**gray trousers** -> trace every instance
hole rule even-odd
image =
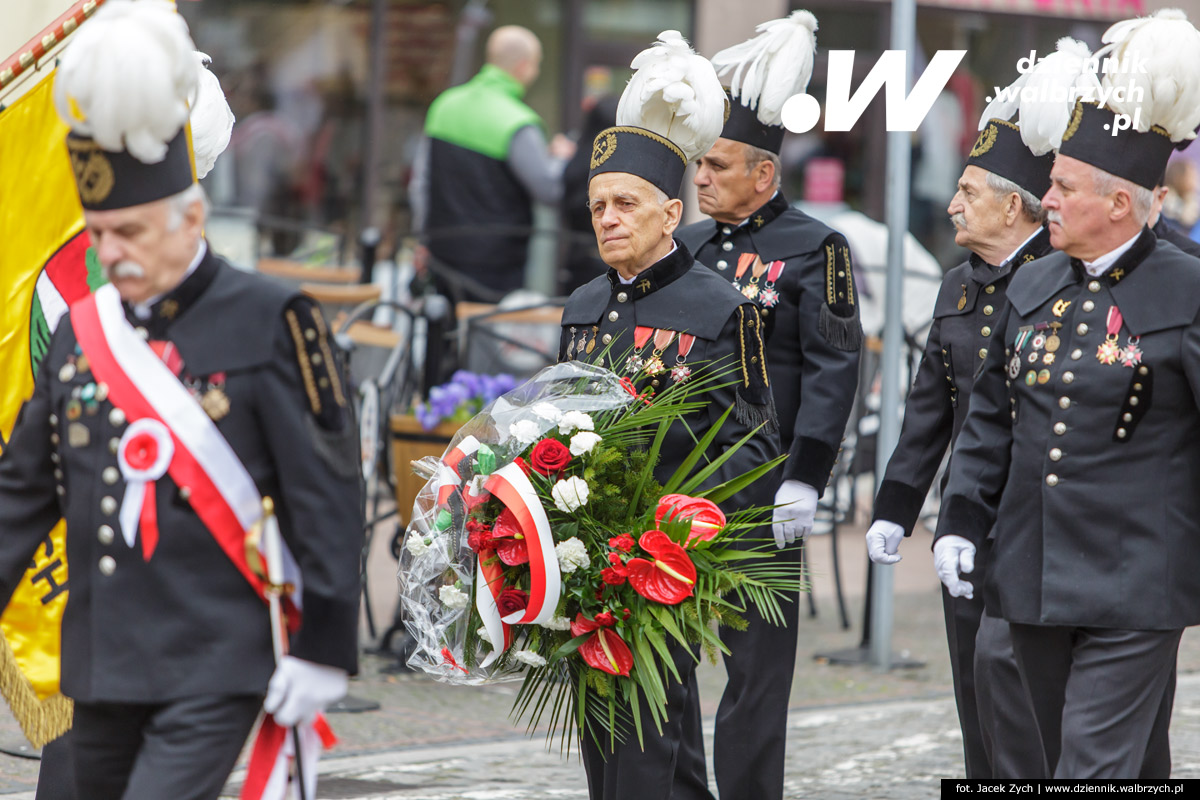
[[[1028,625],[1014,623],[1010,625],[1015,656],[1024,684],[1028,688],[1048,763],[1055,765],[1053,777],[1079,779],[1131,779],[1140,776],[1175,666],[1182,630],[1149,631]]]
[[[989,767],[990,777],[996,779],[1041,779],[1050,776],[1031,703],[1022,682],[1015,658],[1008,623],[985,613],[981,617],[975,645],[974,666],[975,697],[983,747]]]

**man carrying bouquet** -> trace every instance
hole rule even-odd
[[[761,429],[710,480],[714,484],[753,469],[778,455],[776,427],[763,346],[762,320],[755,306],[715,273],[697,264],[688,249],[673,237],[683,210],[678,196],[686,164],[709,150],[721,131],[725,98],[713,68],[674,31],[661,34],[659,43],[634,59],[635,72],[618,109],[617,126],[601,132],[594,141],[589,182],[589,203],[600,254],[610,269],[572,294],[564,310],[559,358],[599,364],[627,378],[629,390],[647,396],[720,369],[727,373],[703,396],[706,406],[671,426],[662,445],[656,476],[665,481],[728,409],[734,409],[706,453],[711,460],[757,428]],[[643,708],[641,746],[632,733],[614,746],[584,734],[582,745],[591,796],[597,800],[638,797],[671,798],[710,798],[699,731],[684,731],[685,710],[696,700],[695,657],[689,649],[677,646],[671,652],[681,680],[667,684],[666,716],[660,735]],[[771,504],[771,496],[754,485],[727,503],[732,508]],[[684,109],[664,97],[695,97]],[[676,70],[668,83],[663,76],[687,63],[682,79]]]

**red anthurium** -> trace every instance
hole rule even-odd
[[[496,552],[501,561],[508,566],[513,566],[528,563],[530,559],[527,543],[523,538],[504,538],[495,540]]]
[[[507,537],[514,537],[521,538],[523,535],[519,524],[515,516],[512,511],[506,508],[499,515],[493,527],[493,536],[498,538]]]
[[[634,558],[627,562],[629,584],[640,594],[653,601],[668,605],[677,604],[692,595],[697,575],[696,569],[683,547],[672,541],[663,531],[653,530],[643,534],[639,541],[640,547],[655,558],[651,559]]]
[[[665,517],[668,521],[676,519],[691,519],[691,531],[687,540],[689,544],[694,540],[711,540],[726,523],[726,517],[717,505],[709,500],[678,494],[668,494],[660,498],[655,514],[656,523],[660,525]]]
[[[570,630],[573,638],[595,630],[601,627],[600,623],[592,619],[587,619],[580,611],[572,623]]]
[[[620,676],[628,675],[633,663],[633,658],[629,647],[615,632],[607,628],[598,628],[594,634],[579,647],[579,654],[587,664],[610,674]]]

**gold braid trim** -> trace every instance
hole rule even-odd
[[[617,126],[607,129],[603,133],[613,132],[614,133],[628,133],[642,136],[652,140],[666,147],[681,159],[686,166],[688,160],[680,147],[665,137],[655,132],[643,128],[631,126]]]
[[[37,748],[57,738],[71,728],[73,713],[73,702],[61,694],[56,694],[44,700],[39,699],[28,679],[21,671],[8,641],[0,635],[0,693],[7,701],[26,738]]]
[[[836,301],[836,295],[834,278],[835,272],[835,250],[833,245],[826,245],[827,264],[826,265],[826,279],[827,305],[833,305]]]
[[[744,306],[739,305],[737,309],[739,318],[739,325],[738,323],[742,376],[744,386],[749,387],[749,377],[746,365],[747,355],[746,350],[745,327]]]
[[[762,337],[762,321],[760,316],[753,315],[755,331],[760,358],[759,363],[764,384],[769,388],[770,384],[767,372],[767,368],[765,352],[765,346]]]
[[[314,305],[311,309],[312,320],[318,331],[318,340],[321,351],[325,360],[326,368],[336,403],[341,407],[346,407],[346,400],[343,393],[332,352],[328,344],[327,331],[323,318],[318,309]]]
[[[846,290],[848,303],[854,306],[854,283],[852,273],[849,249],[843,245],[842,250],[844,265],[846,272]]]
[[[295,312],[289,309],[284,313],[296,347],[298,360],[307,394],[314,414],[320,414],[322,406],[319,395],[313,378],[313,374],[302,332]]]

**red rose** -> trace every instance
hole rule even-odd
[[[479,553],[494,546],[494,540],[492,529],[483,522],[473,519],[467,519],[466,526],[468,533],[468,545],[474,552]]]
[[[631,534],[626,533],[619,536],[608,539],[609,546],[626,553],[630,552],[635,545],[635,541]]]
[[[615,568],[606,568],[601,571],[601,578],[606,584],[613,585],[623,585],[626,581],[626,574],[623,569]]]
[[[626,620],[631,616],[631,610],[628,608],[624,608],[623,611],[623,619]]]
[[[624,563],[622,560],[620,555],[616,553],[608,553],[608,559],[614,567],[622,567]]]
[[[597,623],[602,626],[606,626],[610,627],[615,624],[615,620],[613,614],[607,611],[595,615],[594,620]]]
[[[529,601],[529,597],[528,593],[522,590],[509,588],[502,591],[496,601],[497,606],[501,617],[505,617],[515,612],[522,611],[527,607]]]
[[[515,458],[513,463],[517,464],[526,476],[529,476],[531,471],[529,464],[521,457]]]
[[[530,455],[530,462],[533,469],[544,475],[561,472],[571,461],[572,457],[568,448],[557,440],[547,438],[540,441],[535,445]]]

